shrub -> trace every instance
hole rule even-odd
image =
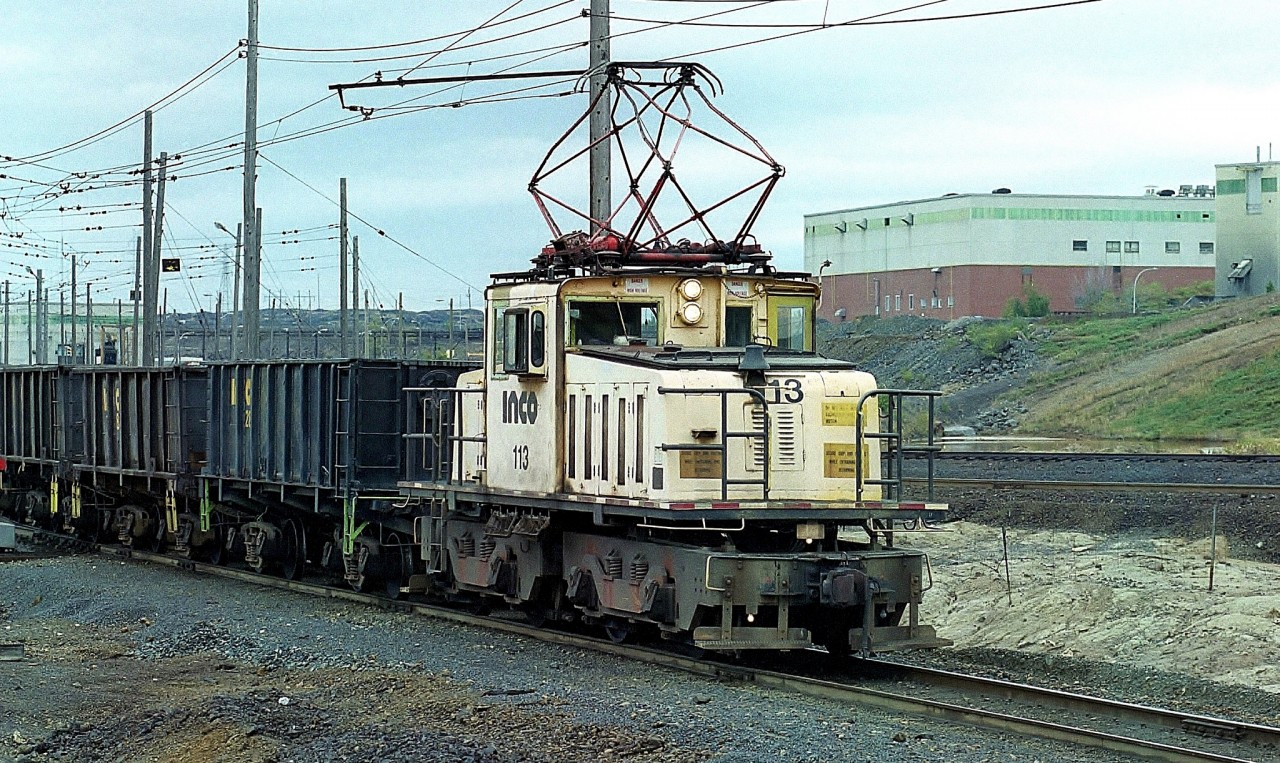
[[[994,358],[1000,356],[1025,330],[1027,326],[1025,320],[1013,319],[1012,320],[988,321],[972,324],[966,328],[966,335],[970,342],[985,356]]]

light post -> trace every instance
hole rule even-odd
[[[1158,270],[1156,267],[1150,267],[1139,271],[1134,278],[1133,291],[1132,314],[1136,315],[1138,303],[1138,294],[1137,290],[1138,286],[1138,281],[1143,274],[1147,272]]]
[[[242,237],[242,225],[238,225],[235,234],[220,222],[214,221],[214,227],[232,237],[235,243],[233,286],[233,295],[230,316],[230,335],[231,359],[235,360],[239,358],[236,339],[239,320],[240,300]]]
[[[182,340],[189,336],[192,336],[194,332],[181,332],[176,339],[175,354],[175,365],[181,365],[183,361],[182,346]]]
[[[47,344],[48,340],[48,309],[47,300],[44,300],[43,270],[24,265],[26,272],[34,278],[36,283],[35,318],[38,333],[33,334],[35,341],[34,346],[29,348],[29,357],[33,357],[35,363],[43,364],[48,362]]]

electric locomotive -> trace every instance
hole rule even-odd
[[[420,390],[411,408],[454,411],[414,434],[441,444],[425,478],[403,482],[402,492],[427,506],[417,529],[426,570],[453,591],[496,597],[525,608],[534,617],[599,621],[615,639],[642,627],[711,650],[794,649],[821,643],[833,651],[884,651],[944,644],[917,615],[930,576],[925,554],[895,547],[895,532],[941,518],[944,506],[902,500],[902,481],[882,472],[911,448],[887,421],[900,422],[905,400],[937,393],[878,390],[871,375],[813,352],[818,286],[800,275],[774,272],[761,252],[646,252],[637,265],[586,266],[599,260],[584,236],[576,234],[552,244],[529,272],[497,275],[486,293],[487,344],[483,368],[463,374],[452,391]]]

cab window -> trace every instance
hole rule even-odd
[[[776,327],[777,337],[776,346],[781,349],[798,350],[802,351],[807,350],[806,343],[806,332],[808,321],[807,309],[803,306],[795,305],[778,305],[776,309]]]
[[[751,343],[752,313],[752,307],[748,306],[729,306],[725,308],[725,347],[743,347]]]
[[[567,341],[571,345],[656,345],[658,341],[658,302],[591,301],[577,300],[568,304],[569,329]]]
[[[545,365],[546,346],[545,313],[541,311],[534,311],[531,317],[530,346],[530,363],[533,368],[540,368]]]
[[[528,326],[529,314],[527,309],[508,309],[503,316],[503,357],[502,368],[505,373],[527,373],[529,366],[529,353]]]

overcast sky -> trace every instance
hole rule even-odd
[[[700,55],[691,54],[801,29],[664,26],[625,19],[672,20],[714,14],[724,24],[834,24],[900,9],[908,0],[795,0],[761,3],[696,0],[613,0],[613,59],[630,61],[689,56],[712,69],[726,89],[713,103],[757,138],[787,170],[755,231],[783,268],[801,268],[803,214],[1004,186],[1026,193],[1141,194],[1144,187],[1212,183],[1214,164],[1268,156],[1273,141],[1280,145],[1280,78],[1275,77],[1276,0],[1109,0],[1041,11],[917,23],[836,27]],[[551,235],[527,192],[528,180],[549,147],[586,107],[585,94],[474,104],[474,100],[534,81],[361,91],[347,100],[374,108],[374,119],[308,135],[311,129],[350,118],[326,87],[421,65],[411,76],[488,73],[521,62],[520,71],[585,68],[588,0],[405,1],[261,0],[260,38],[264,46],[308,49],[381,45],[453,35],[415,45],[337,53],[262,49],[258,202],[264,210],[264,299],[334,307],[337,301],[337,230],[338,177],[348,177],[350,210],[386,235],[353,218],[350,231],[361,238],[362,283],[376,303],[426,310],[477,298],[490,272],[523,269]],[[185,156],[166,192],[165,255],[182,257],[183,273],[164,276],[170,307],[212,309],[223,278],[231,238],[213,227],[216,220],[233,230],[241,215],[240,136],[244,123],[244,65],[232,52],[246,32],[246,0],[191,0],[181,3],[0,0],[0,156],[35,157],[32,163],[0,162],[0,239],[15,293],[31,285],[23,266],[42,267],[54,288],[64,281],[70,252],[87,259],[97,301],[127,297],[142,192],[127,171],[142,159],[141,120],[90,144],[54,152],[131,117],[230,53],[193,90],[155,114],[155,151]],[[881,18],[899,20],[1049,4],[1052,0],[949,0]],[[723,158],[708,154],[676,163],[685,187],[714,189]],[[558,95],[572,86],[551,81],[524,94]],[[533,15],[460,36],[506,10],[499,20]],[[433,110],[386,109],[408,100]],[[535,62],[530,50],[565,51]],[[59,184],[85,192],[48,195]]]

